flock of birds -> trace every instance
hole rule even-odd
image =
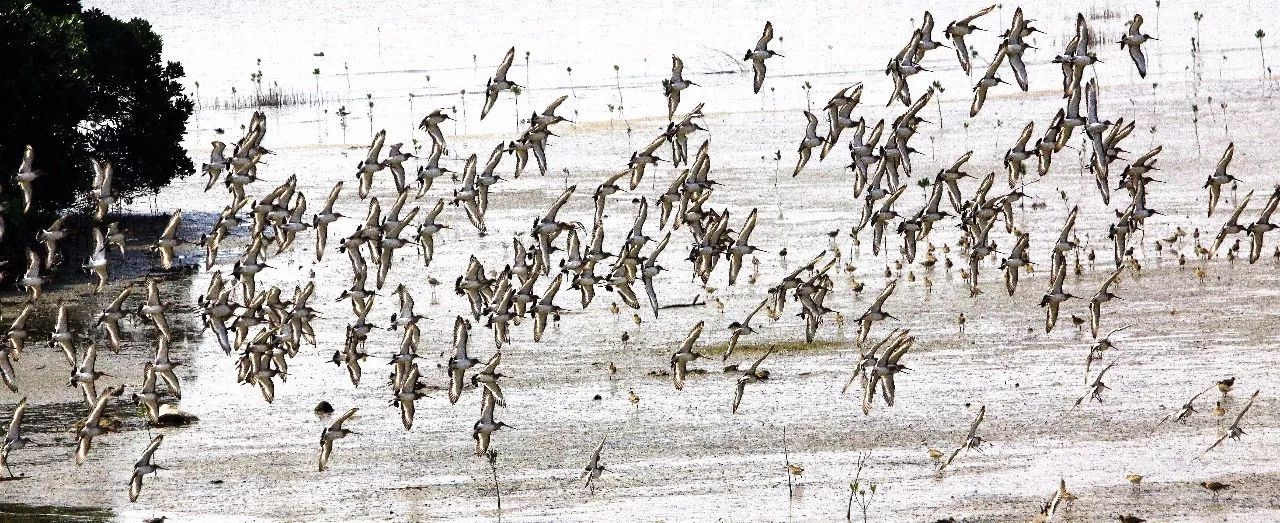
[[[585,310],[602,289],[630,309],[661,313],[654,279],[667,270],[659,259],[681,227],[690,233],[683,257],[692,278],[707,286],[723,259],[727,262],[727,285],[736,285],[747,262],[751,285],[759,279],[760,249],[751,243],[758,211],[738,220],[710,205],[714,190],[709,139],[689,155],[689,139],[701,131],[702,103],[677,118],[683,90],[699,85],[684,78],[681,58],[673,56],[671,78],[662,80],[670,124],[589,194],[595,209],[591,225],[561,219],[558,214],[580,194],[576,185],[567,187],[524,236],[511,238],[511,258],[484,263],[474,254],[453,287],[470,307],[454,319],[453,354],[446,363],[449,403],[457,403],[468,389],[479,391],[480,416],[471,429],[477,456],[487,454],[495,433],[508,425],[494,417],[506,403],[501,385],[502,348],[511,342],[511,330],[532,318],[532,339],[540,342],[549,324],[560,320],[565,285]],[[1112,243],[1113,271],[1088,301],[1088,329],[1096,343],[1086,359],[1086,393],[1074,405],[1103,400],[1104,378],[1115,358],[1093,376],[1122,327],[1100,337],[1104,305],[1117,298],[1114,289],[1125,272],[1141,270],[1132,246],[1146,219],[1160,213],[1147,205],[1160,146],[1124,163],[1121,145],[1136,124],[1100,118],[1099,85],[1085,74],[1098,59],[1084,15],[1077,16],[1075,38],[1052,61],[1062,65],[1064,106],[1034,142],[1035,121],[1029,122],[1003,158],[1009,191],[995,195],[997,173],[975,176],[964,171],[972,150],[931,177],[925,206],[907,211],[898,202],[913,175],[911,140],[936,89],[911,97],[909,79],[920,72],[923,55],[946,45],[933,39],[933,17],[926,11],[922,24],[885,69],[895,85],[887,106],[900,101],[906,108],[896,119],[871,124],[853,115],[862,98],[862,83],[839,90],[826,105],[827,131],[809,110],[793,176],[801,175],[816,148],[822,162],[848,129],[854,195],[864,200],[861,217],[849,232],[856,244],[870,225],[873,255],[879,256],[894,232],[902,237],[901,259],[914,264],[923,241],[925,267],[939,262],[929,233],[952,218],[963,233],[958,245],[970,294],[982,293],[980,271],[1001,253],[991,235],[1001,221],[1011,246],[997,264],[1010,297],[1033,265],[1029,234],[1017,228],[1013,218],[1033,171],[1048,176],[1053,160],[1080,127],[1101,201],[1109,206],[1116,190],[1127,199],[1106,232]],[[386,392],[407,431],[429,386],[418,362],[423,343],[413,295],[403,282],[394,287],[399,306],[385,327],[401,333],[395,352],[366,348],[374,304],[395,263],[433,264],[437,236],[454,226],[440,221],[447,206],[460,207],[477,235],[487,235],[486,216],[505,156],[515,157],[514,177],[522,175],[532,151],[540,174],[548,172],[547,141],[564,118],[556,114],[564,95],[527,119],[528,126],[516,139],[496,145],[483,164],[471,153],[456,173],[441,164],[449,147],[440,126],[451,117],[439,109],[423,117],[420,126],[432,139],[431,154],[421,159],[378,132],[355,170],[356,196],[368,204],[352,233],[335,240],[350,263],[352,281],[339,297],[352,307],[343,345],[331,357],[358,387],[370,349],[393,364]],[[289,359],[317,342],[313,325],[322,312],[312,305],[314,281],[287,291],[276,286],[260,290],[255,280],[274,256],[290,250],[300,234],[313,234],[317,263],[329,252],[329,228],[345,218],[334,205],[351,191],[338,181],[318,210],[310,210],[295,175],[255,197],[258,169],[266,155],[267,117],[258,111],[228,155],[224,142],[213,142],[205,191],[224,186],[231,200],[200,238],[180,238],[182,211],[175,212],[153,247],[163,272],[181,268],[183,245],[201,245],[211,283],[197,302],[203,324],[226,354],[237,356],[238,381],[256,387],[268,403],[289,375]],[[175,405],[182,392],[170,352],[172,302],[164,301],[157,278],[149,277],[143,301],[133,298],[139,284],[128,281],[88,330],[72,330],[66,303],[60,300],[49,344],[62,350],[70,371],[69,385],[80,387],[89,413],[75,427],[77,465],[89,460],[93,440],[119,428],[111,400],[128,392],[154,425],[190,421]],[[843,315],[825,305],[841,255],[827,249],[771,285],[748,316],[727,326],[729,340],[721,360],[733,357],[762,311],[772,320],[780,319],[788,301],[798,301],[808,343],[831,314],[843,325]],[[874,326],[895,318],[886,309],[900,281],[893,278],[856,320],[859,358],[845,388],[861,383],[863,412],[869,414],[879,395],[887,407],[895,404],[895,380],[916,340],[909,330],[896,329],[875,341]],[[12,393],[20,390],[14,363],[37,333],[27,326],[62,262],[58,244],[70,234],[61,216],[35,237],[45,251],[26,250],[27,270],[16,279],[28,298],[13,318],[0,351],[0,378]],[[116,200],[109,162],[95,162],[93,249],[83,268],[95,276],[94,293],[102,293],[110,282],[112,246],[124,256],[126,239],[116,222],[105,223]],[[1020,89],[1027,92],[1026,39],[1038,31],[1018,8],[986,71],[975,83],[970,115],[978,116],[991,90],[1007,83],[997,76],[1007,63]],[[1076,275],[1082,271],[1076,207],[1070,211],[1048,256],[1050,278],[1042,300],[1045,332],[1054,330],[1063,305],[1078,297],[1063,289],[1073,258]],[[1249,238],[1248,262],[1258,262],[1280,197],[1277,186],[1254,221],[1241,221],[1254,193],[1243,197],[1209,247],[1201,244],[1197,228],[1194,257],[1210,258],[1225,241],[1243,233]],[[104,374],[94,368],[101,345],[118,352],[129,330],[136,339],[155,339],[155,357],[143,364],[142,385],[96,386]],[[698,321],[670,357],[670,376],[677,391],[688,381],[705,325]],[[968,38],[994,6],[948,24],[944,31],[966,73],[972,69]],[[0,454],[0,465],[12,478],[15,453],[31,442],[22,431],[26,398],[15,409]],[[347,437],[358,409],[353,406],[320,433],[318,470],[326,470],[337,440]],[[743,57],[753,65],[753,90],[758,93],[766,79],[766,61],[783,56],[768,48],[775,32],[768,22],[760,39]],[[1214,213],[1223,187],[1240,183],[1228,172],[1235,147],[1231,144],[1206,182],[1209,217]],[[746,388],[771,376],[762,366],[773,348],[739,369],[731,412],[738,413]],[[941,471],[965,451],[982,448],[983,405],[957,448],[949,454],[930,449]],[[487,85],[482,120],[505,92],[520,87],[506,77],[515,55],[512,47]],[[654,171],[665,146],[676,174],[660,195],[637,194],[644,176]],[[635,217],[631,229],[608,235],[604,218],[615,195],[628,195]],[[152,461],[165,436],[156,436],[133,468],[129,500],[138,500],[144,477],[163,469]],[[1146,71],[1141,15],[1134,15],[1120,41],[1143,77]],[[14,178],[28,210],[41,173],[29,146]],[[472,356],[470,339],[476,322],[491,330],[496,350],[486,361]],[[1230,377],[1195,395],[1164,421],[1183,422],[1196,412],[1196,400],[1215,387],[1227,396],[1235,382]],[[1243,435],[1242,420],[1259,392],[1254,392],[1227,430],[1205,453]],[[604,437],[582,473],[591,489],[603,471]],[[1046,520],[1073,498],[1063,482],[1041,509]],[[395,197],[385,209],[373,192],[381,184],[394,184]],[[233,256],[219,255],[226,241],[239,238],[247,244]],[[445,174],[455,183],[432,201],[427,197]],[[959,181],[978,178],[977,189],[965,197]],[[1164,243],[1171,247],[1189,233],[1180,228]],[[1125,164],[1115,184],[1108,178],[1117,160]],[[1234,260],[1242,249],[1238,238],[1227,252]],[[1205,482],[1214,493],[1229,485]],[[657,239],[644,233],[655,228],[665,232]]]

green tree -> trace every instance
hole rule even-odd
[[[0,180],[4,186],[0,201],[13,238],[6,234],[5,243],[30,240],[30,234],[53,214],[85,205],[92,180],[91,159],[110,159],[116,168],[113,188],[122,200],[157,191],[173,179],[191,175],[195,168],[180,144],[193,106],[178,81],[183,75],[181,64],[161,61],[162,40],[143,19],[117,20],[96,9],[83,11],[78,0],[0,0],[0,56],[6,57],[6,74],[0,76]],[[45,174],[35,182],[35,196],[30,215],[22,217],[11,175],[28,143],[35,149],[36,167]]]

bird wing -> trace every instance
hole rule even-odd
[[[1109,287],[1117,281],[1119,277],[1122,273],[1125,267],[1123,264],[1121,267],[1116,269],[1108,278],[1103,284],[1098,294],[1102,294],[1108,292]]]
[[[563,95],[559,97],[546,107],[542,113],[542,115],[547,116],[553,116],[558,107],[568,98],[568,95]]]
[[[345,422],[349,420],[358,412],[359,408],[354,406],[339,418],[332,423],[329,428],[331,430],[340,430]]]
[[[164,434],[159,434],[153,438],[148,446],[144,451],[141,457],[135,466],[138,466],[150,463],[154,454],[164,440]]]
[[[977,417],[972,423],[970,427],[966,438],[966,442],[976,436],[976,432],[979,426],[983,420],[985,416],[985,404],[980,409]]]
[[[386,130],[380,130],[374,137],[367,154],[365,163],[372,164],[379,163],[379,157],[385,141]]]
[[[1260,391],[1261,390],[1255,390],[1242,410],[1238,413],[1231,426],[1233,427],[1237,427],[1244,416],[1248,411],[1251,407]]]
[[[6,435],[11,438],[17,438],[21,431],[22,422],[28,405],[26,397],[23,397],[19,402],[13,413],[12,418],[7,430]]]
[[[180,209],[174,212],[169,221],[160,238],[172,239],[174,238],[182,220],[182,210]]]
[[[958,21],[959,24],[964,25],[968,25],[976,19],[992,12],[997,6],[993,4],[973,14]]]
[[[771,21],[767,21],[761,37],[758,41],[755,48],[757,50],[762,50],[766,49],[768,44],[774,37],[774,30]]]
[[[33,170],[34,158],[34,151],[32,145],[26,145],[24,149],[23,159],[19,168],[19,172],[28,172]]]
[[[515,54],[515,49],[513,45],[507,52],[504,57],[502,62],[497,69],[494,76],[494,79],[499,80],[505,80],[507,73],[513,62]]]
[[[1215,174],[1220,175],[1224,175],[1233,157],[1235,150],[1234,142],[1233,142],[1228,145],[1217,164]]]
[[[467,348],[470,324],[460,315],[456,317],[453,333],[453,343],[456,353],[456,358],[461,359],[467,359]]]

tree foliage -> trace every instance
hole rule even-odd
[[[19,230],[26,229],[11,177],[28,143],[35,149],[35,168],[45,173],[36,182],[32,214],[47,215],[82,206],[92,183],[91,159],[109,159],[115,166],[114,190],[123,200],[160,189],[174,179],[193,174],[194,166],[180,145],[193,104],[181,91],[182,66],[176,62],[161,62],[162,40],[144,19],[117,20],[96,9],[82,10],[79,0],[0,0],[0,55],[7,58],[6,74],[0,76],[0,163],[5,219]]]

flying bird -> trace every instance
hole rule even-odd
[[[743,59],[745,61],[751,60],[754,74],[753,87],[753,92],[757,94],[759,93],[765,79],[766,71],[765,60],[775,56],[784,56],[767,48],[769,42],[773,39],[774,35],[773,27],[771,22],[767,21],[761,37],[754,48],[747,51]]]

